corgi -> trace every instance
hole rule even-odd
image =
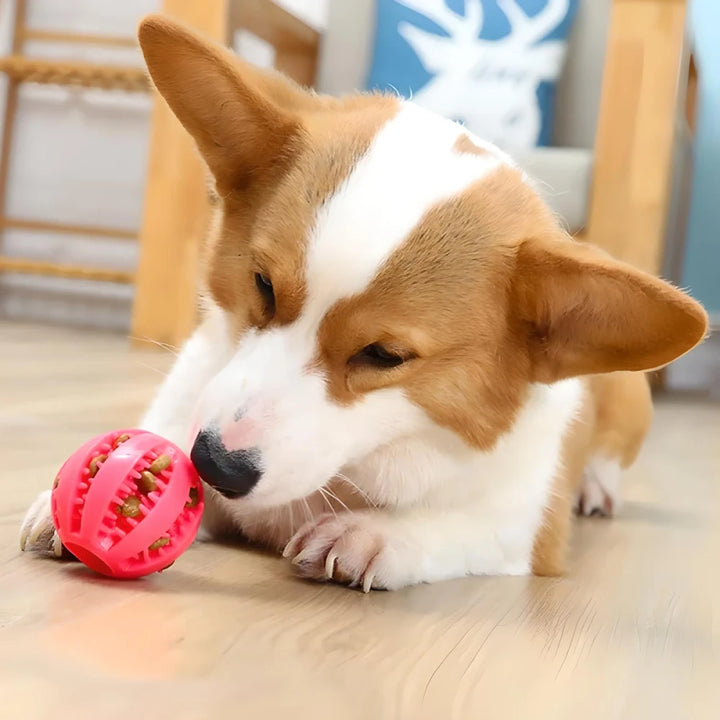
[[[580,514],[611,514],[618,508],[620,475],[635,459],[652,418],[651,396],[643,371],[664,366],[702,341],[708,318],[700,305],[676,288],[569,237],[511,158],[462,127],[392,95],[360,94],[338,99],[313,94],[274,72],[261,71],[165,17],[149,16],[140,24],[139,39],[153,84],[193,138],[212,176],[218,201],[203,260],[203,317],[141,424],[186,448],[208,488],[203,530],[208,537],[235,534],[283,553],[301,577],[345,583],[368,591],[481,574],[556,575],[564,571],[574,504]],[[21,534],[22,548],[61,554],[49,513],[49,493],[44,493],[29,510]]]

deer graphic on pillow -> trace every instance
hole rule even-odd
[[[398,24],[398,33],[408,42],[426,71],[434,77],[413,95],[413,101],[427,109],[463,122],[471,130],[503,148],[522,149],[536,146],[540,134],[542,117],[537,94],[541,82],[554,82],[559,77],[565,49],[565,41],[546,39],[568,15],[570,0],[548,0],[544,8],[533,16],[528,16],[515,0],[496,0],[510,25],[510,33],[496,40],[481,39],[484,17],[483,0],[465,0],[465,15],[461,16],[452,11],[443,0],[396,0],[400,5],[424,15],[447,33],[447,37],[426,31],[408,22]]]

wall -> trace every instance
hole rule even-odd
[[[146,95],[23,84],[20,91],[11,156],[7,214],[14,218],[105,226],[134,231],[140,227],[148,145],[151,98]],[[0,273],[0,317],[68,323],[122,330],[128,329],[134,288],[129,286]],[[28,0],[28,26],[37,29],[132,37],[140,16],[159,9],[162,0]],[[9,229],[0,236],[0,253],[4,255],[133,271],[137,262],[138,249],[136,241]],[[139,50],[34,42],[25,44],[25,53],[42,57],[142,65]],[[279,0],[306,21],[320,28],[324,24],[326,0]],[[15,2],[0,0],[0,54],[9,51]],[[4,114],[6,78],[0,74],[0,121]],[[251,43],[246,43],[249,54],[263,52]]]
[[[700,110],[697,127],[693,192],[688,230],[687,251],[683,281],[716,318],[720,321],[720,134],[718,130],[720,119],[720,4],[717,0],[693,0],[691,11],[691,22],[695,37],[700,76]]]
[[[151,99],[146,95],[24,84],[20,86],[18,108],[14,125],[6,212],[12,218],[115,227],[135,231],[140,225]],[[0,314],[5,317],[57,321],[124,329],[128,325],[133,289],[129,286],[20,275],[3,274],[0,278]],[[134,241],[21,230],[6,230],[1,237],[3,255],[129,270],[134,269],[137,259],[137,246]],[[35,29],[94,33],[131,37],[139,17],[158,8],[160,0],[125,0],[121,3],[95,0],[29,0],[26,25]],[[25,44],[24,52],[41,57],[141,65],[139,50],[32,42]],[[1,28],[2,52],[9,51],[14,2],[2,2]]]

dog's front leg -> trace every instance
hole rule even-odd
[[[189,451],[194,411],[203,390],[209,381],[229,360],[231,347],[220,311],[214,311],[209,314],[184,347],[141,423],[141,427],[163,436]],[[21,549],[52,557],[62,557],[63,549],[52,522],[50,499],[50,490],[45,490],[37,497],[28,510],[21,525],[20,540]],[[211,525],[219,523],[220,511],[209,500],[203,523]]]
[[[363,588],[366,592],[372,589],[395,589],[419,583],[431,582],[477,574],[525,574],[529,572],[532,536],[529,532],[516,533],[500,526],[496,520],[479,509],[445,510],[423,507],[406,510],[374,509],[321,515],[308,523],[298,531],[287,545],[283,554],[290,558],[300,576],[318,580],[334,580]]]
[[[195,436],[198,405],[204,390],[216,374],[222,370],[232,357],[233,344],[222,313],[219,309],[213,309],[206,316],[202,323],[182,349],[170,373],[163,383],[141,422],[140,427],[169,439],[189,454]],[[199,539],[208,539],[235,532],[235,526],[226,510],[226,501],[217,493],[208,491],[206,486],[205,505]]]
[[[189,453],[193,439],[192,434],[197,406],[203,391],[209,382],[228,362],[232,354],[232,347],[221,311],[215,310],[210,312],[182,349],[173,367],[141,421],[140,427],[160,435],[170,440]]]

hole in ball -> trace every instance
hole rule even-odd
[[[93,570],[104,575],[113,576],[112,569],[102,560],[96,555],[90,551],[71,543],[66,543],[65,548],[84,564]]]

